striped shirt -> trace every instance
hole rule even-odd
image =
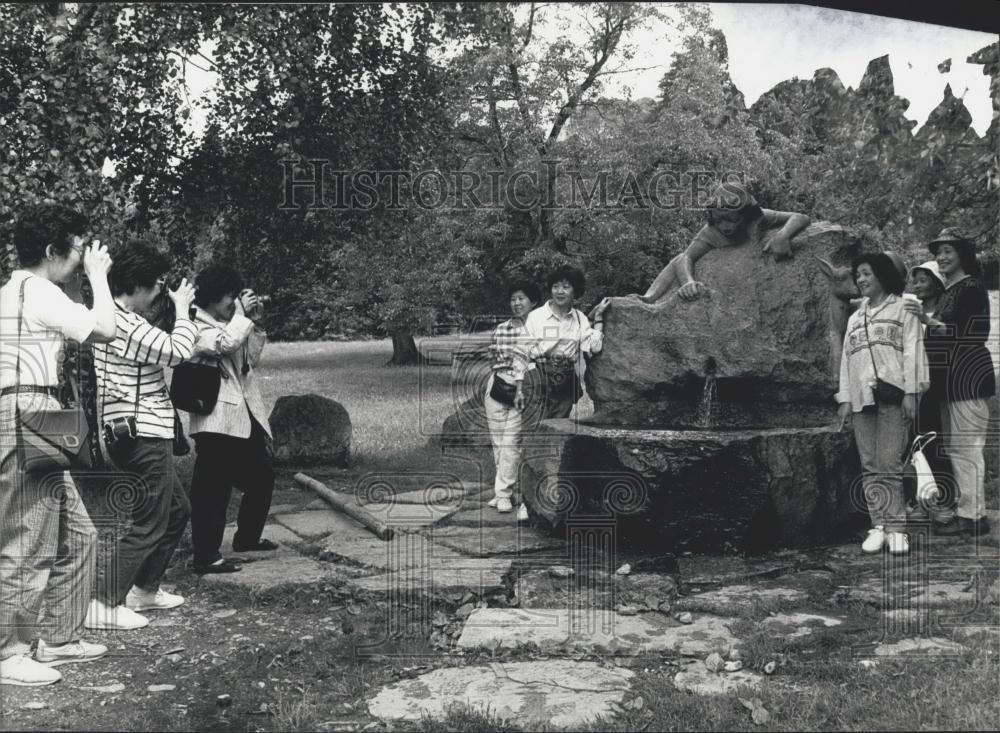
[[[97,381],[97,392],[102,423],[129,416],[136,416],[138,435],[142,437],[172,439],[174,435],[174,411],[169,396],[163,368],[175,366],[191,357],[198,329],[191,320],[178,314],[172,334],[156,328],[140,315],[129,311],[116,304],[116,336],[112,342],[94,344],[94,358]]]

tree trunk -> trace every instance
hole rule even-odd
[[[395,330],[391,332],[393,344],[393,355],[388,364],[390,366],[402,366],[417,365],[419,362],[419,355],[412,332],[408,330]]]

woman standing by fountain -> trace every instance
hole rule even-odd
[[[843,346],[838,394],[840,428],[852,422],[862,467],[862,486],[873,526],[861,547],[867,553],[879,552],[886,544],[892,554],[903,554],[909,551],[908,538],[904,531],[906,518],[902,479],[902,458],[908,441],[908,424],[915,420],[918,395],[928,387],[927,360],[922,341],[922,329],[918,318],[907,311],[902,294],[904,286],[902,277],[890,258],[883,253],[861,255],[852,262],[852,273],[864,300],[849,320]]]
[[[532,281],[514,282],[508,289],[509,303],[512,317],[494,328],[490,349],[492,373],[487,385],[484,402],[495,462],[494,497],[487,503],[501,513],[511,512],[513,508],[511,499],[519,468],[522,419],[521,410],[514,406],[518,387],[513,370],[514,354],[519,342],[528,337],[524,321],[541,299],[538,287]],[[526,509],[522,503],[519,518],[527,519]]]
[[[934,387],[941,381],[934,376],[935,368],[934,360],[929,354],[930,386],[927,392],[920,398],[914,430],[917,435],[935,432],[940,436],[925,444],[923,451],[933,473],[938,487],[944,490],[944,495],[931,510],[934,522],[944,523],[952,518],[954,511],[948,508],[954,501],[953,483],[950,462],[942,452],[940,446],[942,431],[941,411],[945,396],[942,390]],[[935,260],[931,260],[911,268],[909,273],[910,289],[919,301],[907,300],[905,308],[925,325],[936,314],[945,288],[945,283]],[[925,348],[927,343],[925,328]]]
[[[954,229],[945,229],[929,246],[947,286],[934,316],[922,319],[928,326],[927,345],[945,367],[931,372],[932,387],[943,394],[941,417],[945,430],[945,443],[952,463],[959,494],[956,517],[936,530],[937,534],[949,536],[989,532],[989,525],[985,513],[984,485],[985,469],[983,452],[988,421],[988,399],[996,394],[996,381],[992,359],[985,344],[990,332],[989,298],[980,280],[982,270],[975,256],[975,245]]]
[[[585,275],[580,269],[565,264],[549,274],[546,283],[551,298],[542,306],[529,314],[525,324],[528,336],[524,349],[518,350],[514,360],[514,375],[517,388],[514,405],[522,410],[527,402],[522,388],[524,375],[530,363],[534,363],[541,373],[541,387],[545,401],[542,419],[568,417],[575,403],[582,395],[581,376],[577,368],[581,354],[597,354],[603,349],[603,315],[610,303],[610,298],[605,298],[593,309],[594,326],[580,310],[574,307],[576,301],[585,292]]]

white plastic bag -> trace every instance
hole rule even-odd
[[[941,497],[941,491],[937,485],[933,474],[922,450],[930,441],[937,437],[936,433],[930,432],[916,437],[911,447],[911,462],[915,470],[917,483],[916,498],[921,505],[932,505]]]

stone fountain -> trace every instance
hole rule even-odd
[[[620,540],[658,548],[700,551],[756,551],[777,545],[796,546],[824,540],[864,507],[856,482],[860,472],[851,434],[833,428],[841,340],[847,314],[845,289],[835,287],[854,255],[879,248],[838,226],[819,221],[793,239],[794,258],[779,262],[752,245],[712,251],[697,262],[697,276],[709,290],[690,303],[679,298],[675,291],[653,306],[631,298],[615,298],[606,316],[604,351],[590,360],[585,377],[596,411],[590,420],[545,420],[526,436],[520,487],[532,512],[556,525],[583,517],[611,517]]]

